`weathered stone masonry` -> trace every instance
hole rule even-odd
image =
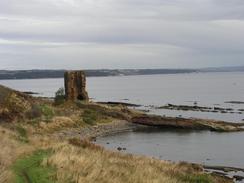
[[[84,72],[82,71],[67,71],[69,72],[65,72],[64,78],[65,82],[65,90],[66,100],[72,100],[70,101],[81,100],[89,100],[88,94],[86,91],[86,77]]]

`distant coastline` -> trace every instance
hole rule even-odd
[[[87,77],[96,77],[117,76],[121,76],[140,75],[145,75],[166,74],[172,74],[193,73],[197,73],[202,72],[200,73],[209,72],[244,72],[244,66],[240,66],[238,67],[227,67],[213,68],[191,69],[108,69],[88,70],[84,70],[86,74]],[[56,78],[63,78],[63,77],[65,70],[0,70],[0,80],[24,79],[37,79]]]

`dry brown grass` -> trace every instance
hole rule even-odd
[[[117,107],[119,106],[114,107],[103,105],[91,103],[85,103],[87,104],[80,103],[76,103],[78,104],[68,102],[58,106],[54,106],[50,104],[45,104],[45,108],[50,109],[48,110],[53,111],[53,115],[47,119],[45,115],[40,117],[28,119],[27,117],[26,121],[25,126],[28,126],[29,131],[40,133],[50,133],[69,128],[77,128],[83,127],[89,125],[93,125],[107,123],[111,122],[115,119],[119,118],[125,119],[129,118],[129,113],[133,113],[128,110],[128,111],[123,107]]]
[[[3,183],[10,182],[12,175],[11,177],[12,174],[10,170],[10,167],[12,164],[18,157],[19,156],[29,152],[33,151],[34,147],[32,147],[17,140],[17,134],[7,129],[0,126],[0,143],[1,147],[0,154],[0,183]]]
[[[69,117],[58,116],[53,118],[47,123],[48,122],[40,122],[39,125],[38,131],[41,132],[54,132],[54,131],[68,127],[71,127],[75,125],[77,123]]]
[[[76,183],[125,183],[168,183],[191,182],[193,181],[185,181],[184,177],[189,176],[204,176],[201,167],[195,167],[186,163],[180,164],[175,164],[146,157],[122,154],[117,152],[108,151],[87,141],[80,143],[76,140],[72,139],[69,143],[58,143],[54,149],[54,154],[45,162],[49,165],[57,167],[57,174],[56,176],[59,183],[75,182]],[[215,179],[209,176],[209,180],[223,183],[226,181]]]
[[[81,141],[76,139],[72,139],[67,142],[61,142],[54,139],[48,134],[44,135],[42,134],[30,136],[28,145],[17,140],[17,134],[5,128],[0,127],[0,142],[1,146],[0,157],[0,183],[12,183],[13,174],[10,168],[16,159],[23,156],[31,153],[39,149],[52,149],[53,152],[49,158],[43,160],[43,166],[47,165],[56,167],[57,171],[55,177],[58,183],[67,183],[71,182],[80,183],[122,183],[126,182],[131,183],[164,183],[195,182],[185,180],[185,176],[201,176],[205,177],[200,166],[195,167],[186,163],[175,164],[142,156],[136,156],[109,151],[97,145],[93,144],[88,141]],[[209,177],[215,182],[223,183],[226,181]]]
[[[32,97],[29,96],[22,93],[8,88],[1,85],[0,86],[0,121],[13,121],[18,118],[23,118],[25,112],[30,109],[31,105]]]

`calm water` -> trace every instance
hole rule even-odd
[[[225,104],[226,101],[244,101],[244,73],[201,73],[199,74],[181,74],[163,75],[141,76],[105,77],[98,78],[96,77],[87,79],[89,96],[95,101],[118,101],[134,103],[143,105],[142,109],[149,109],[151,113],[155,113],[161,115],[191,117],[217,119],[235,122],[238,122],[244,119],[244,114],[230,114],[175,111],[163,110],[156,110],[149,105],[160,106],[170,103],[179,105],[180,104],[192,105],[195,101],[200,106],[215,107],[213,106],[224,107],[230,107],[236,109],[244,109],[244,105]],[[215,165],[220,165],[240,167],[244,168],[244,133],[227,133],[201,132],[149,130],[151,131],[139,131],[124,133],[106,137],[99,138],[97,142],[111,149],[117,149],[118,146],[127,148],[127,152],[148,155],[159,158],[176,161],[180,160]],[[41,93],[42,96],[53,97],[55,92],[58,88],[63,86],[63,79],[37,79],[35,80],[0,80],[0,83],[22,91],[32,91]]]
[[[96,143],[100,144],[110,149],[115,150],[119,147],[126,148],[126,152],[143,155],[147,155],[161,159],[166,160],[181,161],[185,161],[197,163],[202,163],[208,165],[216,165],[229,166],[240,167],[244,168],[244,132],[232,133],[220,133],[205,131],[200,132],[196,130],[196,132],[181,130],[168,131],[156,129],[152,130],[144,130],[129,132],[122,133],[110,136],[101,137],[97,139]]]

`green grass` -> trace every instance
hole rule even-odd
[[[82,115],[83,122],[84,122],[89,125],[94,125],[100,123],[106,123],[111,122],[111,117],[105,114],[100,111],[98,111],[94,109],[85,109]]]
[[[94,110],[86,109],[84,112],[82,118],[83,116],[83,121],[88,124],[91,125],[95,124],[98,119],[98,113],[95,111]]]
[[[46,158],[52,153],[49,151],[39,150],[32,154],[21,159],[17,160],[13,166],[13,170],[15,174],[15,179],[14,183],[55,183],[53,175],[54,175],[55,171],[55,169],[51,167],[43,166],[41,165],[44,158]]]

